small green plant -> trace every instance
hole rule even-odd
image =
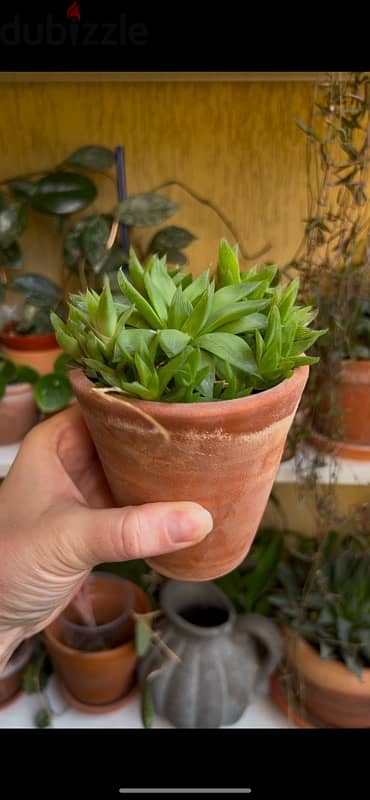
[[[307,541],[304,550],[301,546],[295,551],[285,554],[278,567],[277,576],[277,586],[270,596],[270,602],[278,611],[278,617],[294,631],[317,648],[322,658],[340,660],[356,675],[361,676],[362,670],[370,666],[370,553],[368,547],[362,545],[356,540],[330,533],[321,549],[317,551],[317,543]]]
[[[239,613],[257,613],[268,615],[271,610],[269,596],[275,585],[277,577],[277,571],[284,549],[284,536],[279,530],[266,528],[260,530],[247,558],[241,566],[214,582],[222,589]]]
[[[81,365],[98,387],[106,387],[122,393],[147,400],[160,400],[166,402],[198,402],[239,398],[267,389],[290,377],[297,366],[315,363],[317,359],[304,354],[323,333],[308,328],[316,313],[311,308],[295,305],[299,286],[297,278],[284,286],[274,282],[279,268],[271,264],[259,270],[255,267],[244,273],[240,272],[237,246],[232,247],[223,239],[219,248],[217,275],[214,280],[208,269],[195,279],[178,267],[168,270],[165,257],[152,256],[144,268],[131,248],[127,276],[121,268],[116,275],[120,293],[112,294],[108,278],[101,293],[90,290],[71,296],[67,321],[62,321],[55,313],[51,315],[58,342],[75,364]]]
[[[53,671],[52,665],[45,648],[39,641],[37,649],[22,674],[22,689],[27,695],[37,694],[39,698],[41,706],[35,715],[34,721],[35,727],[40,728],[51,727],[54,713],[47,698],[46,689],[49,679]]]
[[[7,386],[18,383],[30,383],[33,388],[34,399],[37,407],[41,412],[45,414],[58,412],[68,405],[73,395],[73,391],[66,370],[66,364],[68,360],[64,354],[56,360],[53,373],[40,376],[38,372],[32,368],[27,366],[18,366],[8,359],[0,355],[0,400],[5,394]]]

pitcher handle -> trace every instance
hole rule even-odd
[[[263,646],[264,653],[260,661],[259,669],[256,678],[257,683],[266,683],[282,659],[283,653],[283,639],[276,624],[268,618],[256,613],[246,613],[238,616],[235,625],[235,631],[239,634],[248,633],[255,641]]]

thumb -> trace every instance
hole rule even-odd
[[[71,535],[70,547],[80,562],[80,567],[86,569],[101,563],[147,558],[179,550],[198,543],[212,530],[213,522],[211,514],[201,506],[192,502],[170,502],[166,503],[150,503],[139,506],[130,506],[118,509],[92,510],[81,506],[70,512],[70,523],[64,528]]]

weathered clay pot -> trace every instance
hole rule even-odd
[[[225,594],[212,583],[187,583],[168,581],[161,590],[160,605],[165,615],[156,623],[160,637],[180,659],[179,663],[169,656],[164,660],[163,651],[154,645],[141,662],[139,669],[139,679],[142,686],[148,675],[165,664],[164,669],[150,679],[150,693],[156,712],[179,728],[214,728],[224,725],[231,725],[239,719],[249,704],[262,692],[267,690],[269,677],[280,661],[283,651],[282,638],[278,629],[272,621],[258,614],[247,614],[237,615]]]
[[[0,401],[0,446],[13,444],[21,441],[26,434],[38,420],[38,411],[34,400],[32,386],[27,383],[21,383],[8,386],[6,389],[5,394]]]
[[[46,646],[58,676],[72,696],[89,707],[110,704],[128,694],[134,684],[138,659],[133,640],[134,628],[132,624],[131,638],[124,643],[111,649],[92,652],[78,650],[64,644],[64,629],[62,617],[59,617],[44,630],[44,638]],[[118,578],[114,576],[104,576],[100,573],[93,573],[100,586],[104,584],[105,592],[100,592],[92,597],[94,610],[97,619],[103,622],[107,613],[106,621],[110,622],[114,605],[112,594],[116,589]],[[151,609],[150,601],[146,594],[135,584],[129,582],[135,596],[134,609],[137,613],[145,613]]]
[[[294,376],[271,389],[242,399],[192,404],[141,401],[107,394],[95,389],[93,384],[81,370],[72,370],[70,378],[117,505],[133,505],[158,501],[191,501],[200,503],[211,512],[214,522],[213,531],[203,542],[180,552],[153,558],[147,563],[162,575],[182,580],[209,580],[226,574],[242,562],[248,552],[264,511],[280,461],[287,435],[308,377],[308,367],[296,369]]]
[[[336,382],[327,387],[327,391],[322,392],[323,396],[315,416],[315,430],[311,438],[316,447],[323,450],[331,451],[340,457],[361,460],[370,460],[370,361],[343,360],[341,364],[340,373]],[[330,436],[333,426],[339,432],[340,442]]]
[[[321,658],[317,650],[306,641],[289,630],[285,632],[286,638],[286,650],[288,671],[291,675],[292,686],[303,709],[307,711],[309,715],[330,726],[341,728],[370,728],[370,669],[364,669],[361,679],[349,670],[344,664],[334,660],[325,660]]]
[[[62,351],[58,346],[56,338],[54,333],[39,335],[31,335],[27,334],[23,335],[16,334],[12,323],[8,323],[3,329],[0,334],[1,351],[3,355],[17,365],[26,365],[31,367],[42,375],[52,373],[54,366],[56,360]]]
[[[5,668],[5,669],[0,675],[0,708],[8,704],[17,696],[21,686],[22,673],[28,662],[31,658],[33,650],[33,644],[31,640],[25,640],[17,649]]]

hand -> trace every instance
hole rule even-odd
[[[195,544],[205,537],[212,529],[212,516],[199,505],[189,502],[153,503],[137,507],[113,508],[113,501],[95,450],[77,405],[35,427],[26,437],[11,469],[0,489],[0,672],[20,642],[41,631],[66,607],[92,568],[99,563],[150,557],[177,550]]]

